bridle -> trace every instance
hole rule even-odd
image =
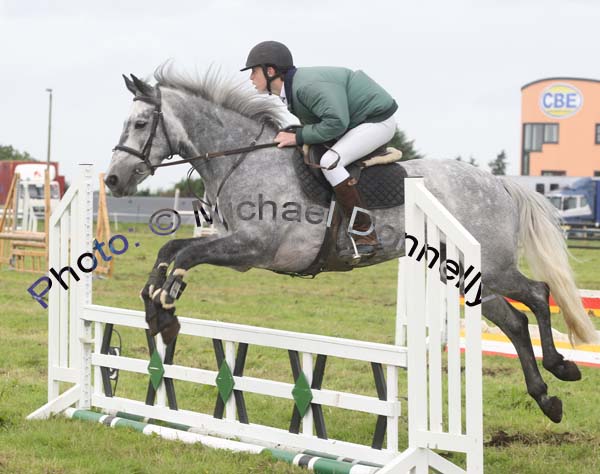
[[[236,149],[207,153],[193,157],[183,159],[170,163],[160,163],[156,165],[152,164],[149,159],[152,146],[159,122],[169,148],[169,154],[161,160],[170,159],[180,152],[174,152],[166,128],[161,106],[162,104],[160,87],[155,85],[156,96],[135,96],[133,100],[135,101],[139,100],[154,105],[150,134],[141,151],[128,147],[119,143],[113,149],[113,151],[118,150],[134,155],[142,160],[149,170],[152,176],[157,168],[188,163],[201,159],[203,159],[240,154],[245,154],[249,152],[264,148],[276,147],[278,143],[255,144],[263,132],[266,124],[264,121],[259,133],[250,146]],[[142,173],[136,170],[138,174]]]
[[[153,165],[150,161],[150,154],[154,138],[156,137],[156,131],[160,122],[161,127],[169,148],[169,154],[165,159],[170,159],[176,154],[173,150],[165,124],[162,108],[161,92],[159,86],[155,85],[156,97],[148,96],[135,96],[133,101],[142,101],[154,105],[154,110],[152,114],[152,120],[150,133],[141,151],[136,150],[119,143],[113,149],[113,151],[118,150],[131,154],[141,159],[150,171],[150,175],[154,175],[155,169],[161,165]]]

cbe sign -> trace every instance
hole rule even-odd
[[[556,83],[547,87],[542,93],[540,97],[540,108],[545,115],[552,118],[560,119],[572,116],[579,111],[583,103],[583,96],[578,89],[571,85],[563,83]]]

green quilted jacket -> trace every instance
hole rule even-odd
[[[347,131],[365,122],[381,122],[392,116],[398,107],[394,99],[380,86],[363,72],[339,67],[302,67],[285,76],[285,88],[290,112],[298,117],[303,126],[296,131],[296,140],[299,145],[322,143],[338,138]]]

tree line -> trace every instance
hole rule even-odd
[[[0,161],[39,161],[36,159],[26,151],[22,152],[14,148],[10,145],[0,145]]]
[[[488,166],[492,174],[497,175],[506,175],[507,159],[506,153],[503,149],[496,157],[494,160],[488,162]],[[473,156],[470,156],[469,160],[467,163],[476,167],[479,166]],[[463,161],[460,155],[454,159],[458,161]]]

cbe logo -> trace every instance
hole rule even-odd
[[[559,119],[566,118],[572,116],[579,111],[583,103],[583,96],[579,90],[570,84],[562,83],[555,83],[544,89],[540,97],[540,108],[546,116]]]

